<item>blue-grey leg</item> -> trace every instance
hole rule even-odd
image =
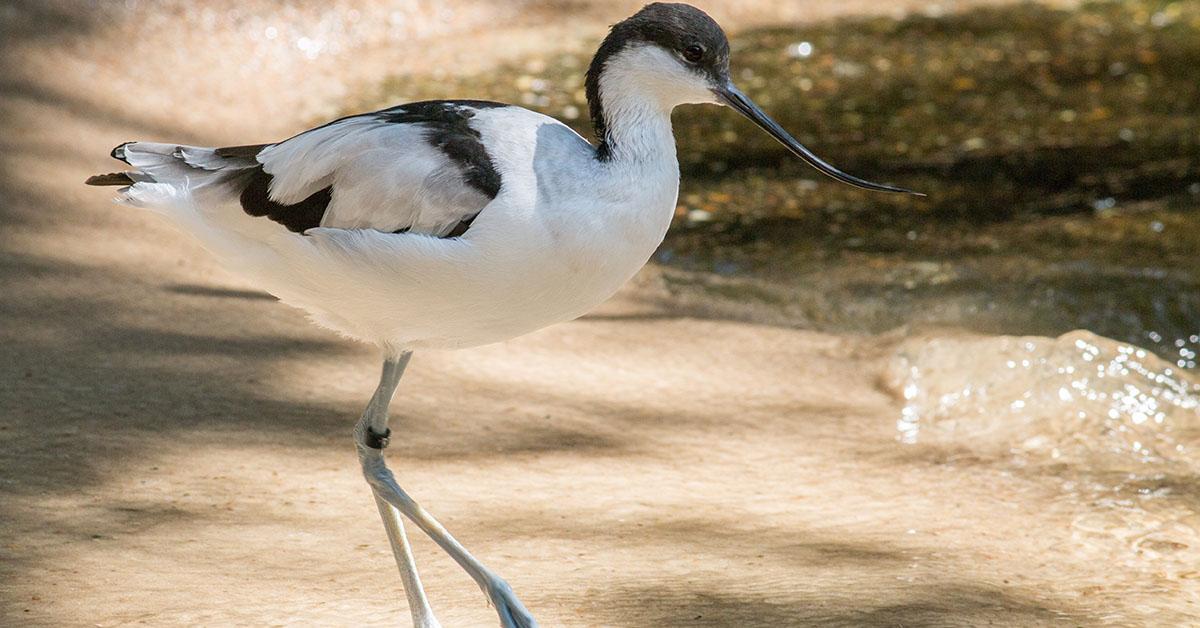
[[[399,569],[404,590],[408,601],[414,628],[442,628],[430,607],[421,582],[399,512],[373,489],[375,501],[388,536],[395,560]],[[380,383],[357,426],[355,432],[361,458],[363,438],[369,428],[375,434],[388,434],[388,423],[387,408],[411,355],[406,353],[397,358],[385,361]]]
[[[355,432],[359,457],[365,477],[374,490],[376,497],[409,518],[466,571],[483,591],[499,616],[501,626],[505,628],[537,628],[537,622],[516,596],[508,584],[488,569],[465,549],[438,521],[418,504],[398,485],[383,456],[383,451],[390,433],[387,428],[387,408],[400,378],[411,356],[409,351],[385,360],[380,384]],[[424,610],[429,610],[405,540],[396,558],[405,581],[406,591],[410,590],[407,578],[412,577]],[[418,611],[410,593],[409,599],[416,624]],[[399,536],[403,538],[403,530],[398,526]],[[385,526],[390,524],[385,516]],[[431,613],[425,616],[432,619]],[[407,558],[402,560],[401,553]]]
[[[400,572],[402,582],[412,616],[414,628],[441,628],[441,625],[433,614],[423,589],[400,514],[397,510],[377,495],[375,495],[375,500],[388,535],[391,547]]]

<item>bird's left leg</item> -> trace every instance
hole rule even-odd
[[[397,509],[380,496],[378,492],[373,490],[376,503],[387,534],[400,574],[412,617],[414,628],[442,628],[432,611],[423,589],[400,514]],[[368,434],[374,435],[374,444],[384,445],[389,431],[387,409],[396,388],[411,356],[407,352],[395,358],[385,361],[379,385],[355,429],[356,442],[361,443]]]

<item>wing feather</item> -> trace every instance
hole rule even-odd
[[[455,235],[498,194],[500,179],[488,157],[479,134],[468,123],[480,103],[465,104],[452,101],[435,101],[406,105],[378,112],[345,118],[264,148],[256,157],[269,181],[269,200],[275,205],[270,212],[250,212],[276,219],[290,207],[309,214],[286,224],[295,230],[297,223],[331,228],[406,231],[440,236]],[[311,224],[313,199],[325,193],[330,197],[318,224]],[[204,159],[191,157],[198,167],[205,167]]]

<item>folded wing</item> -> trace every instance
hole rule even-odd
[[[505,106],[483,101],[425,101],[343,118],[275,144],[212,148],[138,142],[123,144],[112,155],[135,167],[136,171],[95,177],[88,182],[97,185],[135,185],[139,182],[170,183],[206,193],[216,190],[234,194],[245,213],[271,220],[297,233],[316,227],[421,233],[449,237],[463,234],[476,215],[499,193],[502,182],[478,131],[471,126],[471,120],[479,109]]]

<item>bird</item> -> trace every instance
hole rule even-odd
[[[538,624],[507,583],[469,552],[399,484],[383,457],[391,438],[388,409],[414,351],[464,348],[503,341],[581,316],[610,297],[646,263],[663,240],[675,213],[680,177],[671,120],[672,109],[683,104],[722,104],[744,115],[798,157],[831,178],[867,190],[920,195],[911,190],[875,183],[842,172],[808,150],[735,86],[730,77],[730,44],[722,28],[706,12],[686,4],[652,3],[611,27],[586,70],[585,91],[596,141],[592,143],[556,119],[517,106],[482,100],[437,100],[413,102],[338,119],[279,142],[214,148],[141,141],[123,143],[110,153],[133,169],[90,177],[86,184],[118,187],[117,202],[157,212],[195,238],[224,265],[336,333],[379,347],[383,360],[380,381],[353,431],[359,462],[373,494],[397,564],[415,627],[439,627],[422,585],[403,522],[406,517],[461,566],[480,587],[504,628],[529,628]]]

